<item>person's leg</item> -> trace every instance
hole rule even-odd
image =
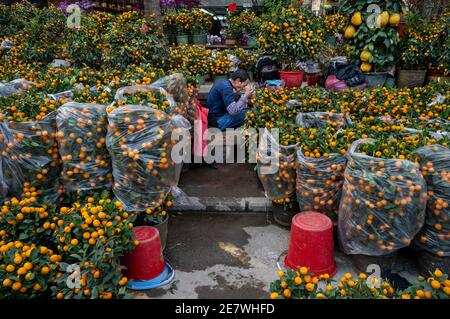
[[[240,113],[233,115],[228,114],[228,113],[219,118],[217,121],[219,128],[222,131],[226,130],[226,128],[238,128],[242,126],[245,122],[245,117],[247,110],[242,110]]]

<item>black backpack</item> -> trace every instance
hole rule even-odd
[[[278,66],[276,62],[272,59],[270,55],[266,54],[263,54],[258,60],[256,64],[256,78],[258,82],[263,83],[268,80],[274,80],[279,79]]]

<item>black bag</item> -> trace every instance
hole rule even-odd
[[[331,75],[335,75],[337,79],[345,81],[348,87],[354,87],[365,83],[364,75],[357,65],[344,63],[336,63],[334,66],[330,66],[327,72],[327,78]]]
[[[257,81],[261,83],[263,83],[268,80],[274,80],[279,79],[278,67],[276,62],[272,59],[270,55],[266,54],[263,54],[258,60],[256,64]]]

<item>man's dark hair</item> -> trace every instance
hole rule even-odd
[[[239,69],[235,71],[234,71],[231,77],[231,78],[233,81],[238,79],[241,81],[239,82],[244,82],[248,80],[249,80],[249,75],[247,71],[243,69]]]

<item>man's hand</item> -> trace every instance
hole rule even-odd
[[[253,86],[247,85],[245,89],[245,91],[244,95],[246,99],[250,99],[253,95],[255,91],[255,88],[251,87]]]

